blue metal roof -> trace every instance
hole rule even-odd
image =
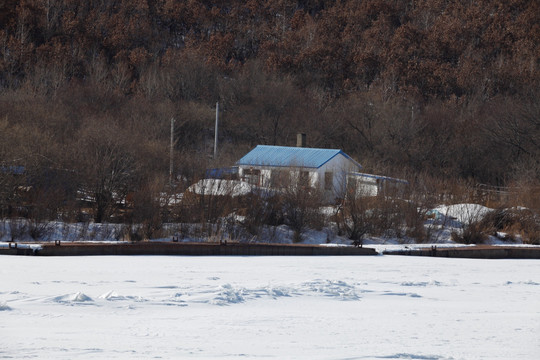
[[[298,167],[319,168],[336,156],[341,154],[350,160],[360,168],[360,165],[341,150],[337,149],[323,149],[315,148],[293,147],[258,145],[238,161],[236,165],[253,166],[291,167]]]

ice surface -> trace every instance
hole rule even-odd
[[[537,359],[540,352],[540,260],[484,260],[388,256],[344,257],[159,257],[154,256],[122,257],[22,257],[1,256],[0,264],[0,358],[87,359],[103,358],[112,359],[184,358],[203,359],[267,358],[276,359]]]

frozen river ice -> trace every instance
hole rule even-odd
[[[389,256],[343,257],[174,257],[170,256],[106,257],[22,257],[0,256],[0,358],[87,359],[103,358],[112,359],[191,358],[195,359],[234,358],[317,359],[537,359],[540,355],[540,260],[482,260]]]

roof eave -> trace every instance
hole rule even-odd
[[[335,154],[334,155],[319,166],[316,168],[319,168],[323,166],[334,158],[338,155],[340,154],[344,156],[344,157],[352,162],[361,169],[362,167],[361,165],[344,152],[341,150],[339,150],[339,152]]]
[[[304,168],[317,169],[321,167],[308,166],[304,166],[286,165],[282,165],[262,164],[253,164],[243,163],[245,164],[239,163],[237,161],[237,165],[240,166],[248,166],[267,167],[271,167],[278,168],[276,167],[283,168]]]

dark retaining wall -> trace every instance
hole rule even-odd
[[[8,248],[0,248],[0,255],[35,255],[34,250],[29,248],[23,247],[10,247]]]
[[[85,243],[62,243],[58,245],[51,243],[41,244],[42,249],[34,250],[14,243],[8,248],[0,248],[0,255],[70,256],[109,255],[173,255],[196,256],[336,256],[378,255],[373,248],[359,248],[348,246],[326,246],[294,244],[258,244],[230,243],[226,245],[222,245],[215,243],[186,243],[164,242],[139,242],[137,243],[109,243],[105,244]],[[489,259],[540,259],[540,247],[484,246],[471,246],[465,247],[439,248],[435,247],[420,249],[388,250],[382,254],[389,255],[398,255]]]
[[[225,256],[229,255],[244,256],[338,256],[365,255],[378,255],[373,248],[363,248],[338,246],[298,245],[272,244],[254,244],[232,243],[225,245],[210,243],[139,242],[140,243],[100,244],[71,243],[51,244],[43,244],[41,249],[33,251],[29,249],[12,249],[0,248],[0,254],[50,256],[77,256],[100,255],[176,255],[199,256]]]
[[[388,250],[383,252],[384,255],[397,255],[420,256],[445,257],[460,258],[498,259],[540,259],[540,247],[523,247],[501,246],[489,246],[485,245],[483,246],[455,247],[451,248],[440,248],[434,247],[422,249]]]

